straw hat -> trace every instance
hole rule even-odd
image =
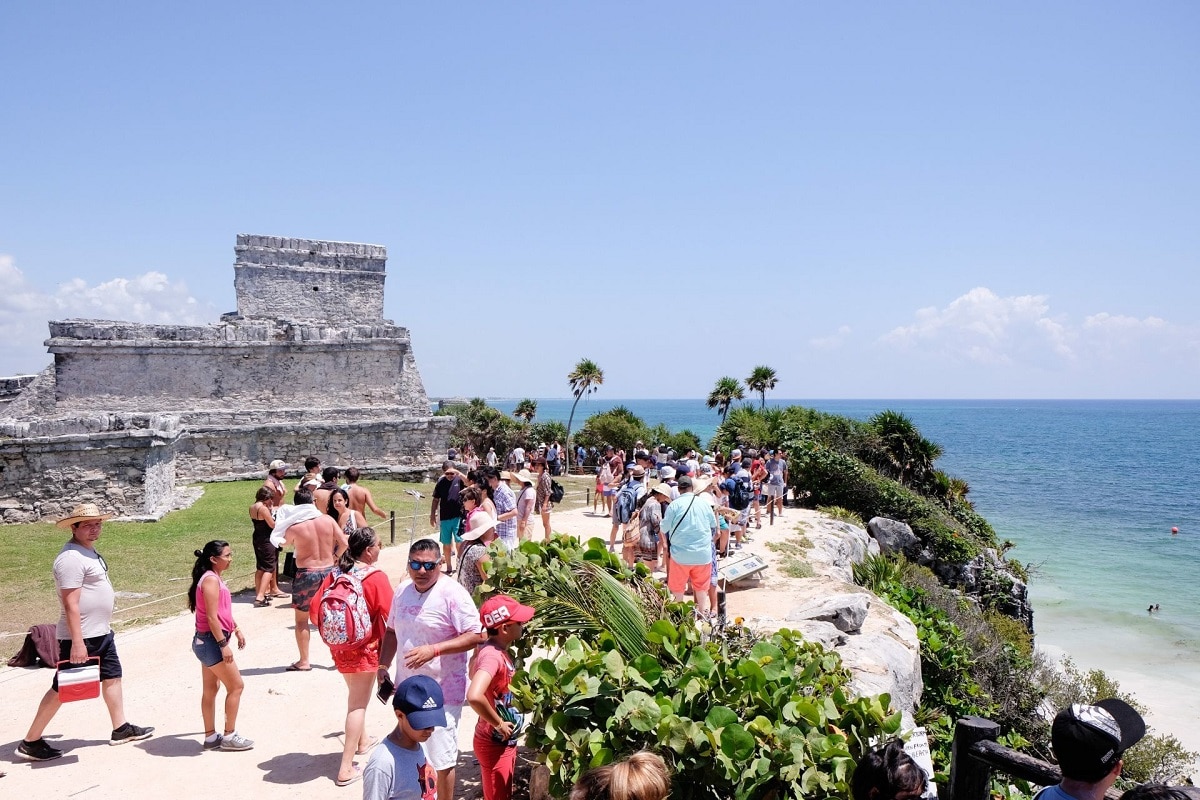
[[[60,520],[56,523],[57,527],[69,529],[77,522],[92,520],[107,520],[113,517],[113,514],[102,514],[97,506],[92,503],[84,503],[78,505],[74,508],[69,516]]]
[[[671,498],[671,488],[667,483],[662,483],[650,488],[652,489],[648,490],[653,493],[657,492],[669,501]]]
[[[496,528],[497,521],[485,512],[476,512],[472,519],[478,520],[471,529],[462,533],[461,538],[465,541],[473,541],[479,539],[486,531]]]
[[[710,478],[706,477],[699,477],[692,480],[693,485],[692,492],[698,494],[707,489],[712,482]]]
[[[519,472],[511,473],[512,477],[522,483],[527,483],[532,485],[536,485],[538,481],[537,477],[527,469],[522,468]]]

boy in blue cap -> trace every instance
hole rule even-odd
[[[443,705],[443,695],[438,682],[426,676],[417,675],[405,679],[395,690],[393,705],[397,720],[396,727],[372,754],[363,772],[363,800],[437,800],[437,774],[427,763],[421,743],[429,739],[435,727],[444,726],[446,721]]]

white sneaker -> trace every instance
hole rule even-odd
[[[235,732],[235,733],[222,737],[220,744],[219,749],[227,751],[242,751],[252,749],[254,745],[253,741],[246,738]]]

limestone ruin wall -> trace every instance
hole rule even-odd
[[[432,417],[407,330],[382,317],[387,248],[374,245],[239,234],[235,250],[234,279],[238,310],[209,325],[156,325],[100,320],[51,321],[46,345],[55,362],[34,378],[0,379],[0,521],[16,522],[60,515],[76,503],[91,501],[124,517],[157,518],[171,507],[176,483],[264,475],[266,463],[278,457],[297,466],[311,453],[326,462],[378,472],[425,474],[445,450],[452,419]]]

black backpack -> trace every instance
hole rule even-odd
[[[753,493],[749,478],[737,477],[732,477],[733,485],[729,493],[729,504],[732,509],[741,511],[749,507],[753,499]]]
[[[555,504],[560,503],[563,499],[565,492],[563,486],[556,481],[552,480],[551,482],[550,501]]]

